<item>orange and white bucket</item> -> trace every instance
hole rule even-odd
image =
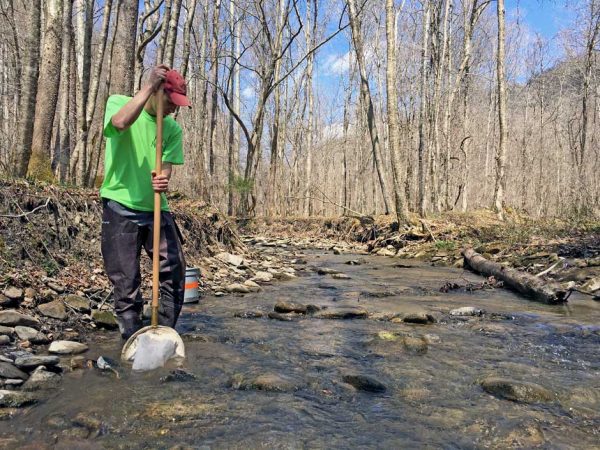
[[[184,303],[195,303],[199,302],[199,286],[200,270],[197,268],[191,268],[187,267],[186,271],[184,301]]]

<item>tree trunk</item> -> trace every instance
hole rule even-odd
[[[472,249],[466,249],[462,251],[465,261],[465,266],[471,268],[476,272],[487,277],[493,276],[497,280],[503,282],[505,286],[534,300],[550,304],[563,303],[567,301],[567,297],[568,291],[562,288],[558,283],[544,280],[528,273],[519,271],[485,259],[479,254]]]
[[[165,0],[164,7],[163,17],[160,25],[161,35],[159,45],[156,52],[156,57],[155,64],[158,65],[164,63],[165,54],[165,50],[167,45],[169,33],[169,26],[171,18],[172,5],[174,0]]]
[[[419,123],[418,130],[419,135],[418,158],[418,209],[420,217],[425,217],[426,211],[426,175],[425,166],[427,159],[427,144],[424,130],[425,126],[426,92],[428,55],[428,41],[430,14],[430,7],[429,0],[424,0],[424,9],[422,21],[422,34],[421,57],[420,80],[420,86],[419,95],[420,99],[419,112]]]
[[[116,30],[115,39],[118,44],[113,49],[111,72],[111,84],[110,89],[111,93],[127,95],[133,95],[134,80],[135,44],[136,46],[138,14],[138,1],[120,0],[118,5]]]
[[[54,178],[51,167],[51,144],[52,130],[56,108],[60,83],[60,59],[56,56],[61,54],[62,44],[62,28],[63,6],[62,0],[47,0],[45,4],[45,14],[46,18],[41,66],[38,81],[38,93],[36,100],[31,155],[27,172],[29,177],[48,181]]]
[[[168,30],[168,36],[166,44],[165,54],[163,63],[173,68],[175,53],[175,48],[177,39],[178,31],[178,26],[181,8],[182,4],[182,0],[173,0],[171,12],[171,16],[169,21]]]
[[[399,118],[397,92],[395,38],[395,15],[394,0],[386,0],[386,29],[387,51],[386,79],[389,145],[389,149],[391,156],[394,188],[395,208],[397,220],[400,225],[404,224],[408,222],[408,211],[402,185],[400,161],[399,156],[400,148]]]
[[[63,35],[61,59],[61,67],[60,80],[61,84],[60,91],[58,145],[57,153],[54,158],[58,169],[58,179],[62,182],[67,182],[69,175],[69,163],[71,155],[69,125],[69,105],[70,83],[73,81],[70,79],[71,65],[71,50],[72,42],[71,38],[72,30],[72,16],[73,4],[72,0],[64,0],[63,29]]]
[[[237,125],[232,113],[229,117],[228,161],[228,177],[227,214],[231,217],[234,213],[234,194],[233,185],[236,175],[236,158],[235,156],[238,151],[236,144]],[[236,26],[238,18],[236,12],[235,0],[230,0],[229,8],[230,20],[230,29],[231,35],[230,46],[231,56],[230,61],[231,67],[234,72],[237,65],[237,59],[239,56],[237,52],[238,40],[238,36],[236,36]],[[228,90],[235,100],[235,79],[230,73],[229,80]]]
[[[371,96],[364,58],[362,39],[359,20],[354,0],[347,0],[349,11],[349,18],[356,55],[361,81],[360,85],[361,89],[361,99],[362,107],[366,112],[370,138],[375,166],[377,173],[384,203],[385,214],[389,214],[388,190],[383,171],[379,137],[375,117],[373,104]]]
[[[211,72],[210,76],[212,87],[211,101],[210,124],[208,137],[209,143],[208,149],[209,157],[209,174],[212,178],[215,172],[215,137],[217,125],[217,101],[218,89],[217,85],[218,81],[218,58],[219,20],[221,5],[221,0],[217,0],[213,11],[212,30],[211,53]]]
[[[310,54],[307,59],[306,77],[307,113],[307,122],[305,152],[306,152],[304,194],[305,199],[304,204],[304,215],[310,217],[313,213],[313,204],[311,188],[312,180],[312,164],[313,142],[314,104],[313,76],[314,74],[314,55]],[[314,44],[314,30],[316,24],[311,15],[312,6],[314,6],[314,13],[316,18],[316,1],[306,0],[306,19],[305,36],[307,48],[312,48]]]
[[[141,83],[144,70],[144,63],[145,51],[148,44],[157,36],[161,29],[159,25],[160,15],[159,7],[165,0],[145,0],[143,12],[140,16],[138,23],[139,37],[136,52],[136,59],[134,72],[135,82],[135,91],[141,89]]]
[[[506,103],[505,70],[504,66],[505,60],[505,17],[504,0],[497,0],[498,38],[497,65],[498,102],[499,143],[496,158],[496,173],[494,195],[494,209],[502,221],[504,217],[504,209],[505,173],[506,143],[507,136],[506,123]]]
[[[187,12],[185,24],[184,28],[183,43],[183,50],[181,70],[182,76],[185,78],[187,75],[188,70],[190,53],[191,43],[191,37],[196,7],[196,0],[190,0],[187,4]]]

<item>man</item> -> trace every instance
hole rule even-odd
[[[134,97],[115,95],[110,96],[107,103],[104,120],[104,134],[106,138],[105,177],[99,193],[103,202],[102,241],[101,246],[106,272],[114,288],[115,309],[122,337],[126,339],[142,327],[143,300],[141,294],[140,254],[142,246],[152,259],[154,191],[161,193],[160,272],[159,278],[161,295],[159,311],[159,324],[174,328],[183,304],[185,276],[185,262],[178,230],[168,207],[165,195],[172,173],[172,165],[183,164],[182,129],[170,115],[180,106],[191,106],[187,98],[185,81],[180,74],[164,65],[159,65],[151,70],[147,82]],[[164,90],[163,154],[161,174],[155,173],[156,119],[158,97],[156,93],[161,84]]]

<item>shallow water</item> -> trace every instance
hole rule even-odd
[[[200,305],[187,305],[178,328],[186,343],[185,369],[199,377],[197,381],[161,383],[167,369],[147,374],[132,374],[124,368],[122,378],[94,369],[66,373],[60,387],[41,404],[19,412],[12,420],[0,422],[0,445],[17,448],[27,444],[63,448],[170,448],[178,445],[205,448],[503,448],[511,447],[600,448],[600,359],[597,352],[600,341],[600,305],[583,297],[572,297],[568,306],[550,306],[528,301],[502,289],[493,290],[438,292],[445,281],[480,282],[484,279],[461,270],[410,263],[411,268],[394,267],[399,259],[366,256],[364,265],[350,266],[343,263],[357,256],[310,253],[298,279],[274,284],[253,295],[202,298]],[[402,313],[427,310],[438,321],[427,326],[369,319],[328,320],[302,316],[290,322],[233,317],[237,311],[270,311],[278,300],[333,308],[358,305],[373,313]],[[485,393],[478,381],[490,375],[537,383],[557,394],[555,402],[534,404],[507,401]],[[276,374],[287,381],[286,393],[240,388],[235,380],[251,380],[264,374]],[[98,333],[86,357],[108,356],[118,358],[121,343],[115,333]],[[383,394],[358,391],[342,381],[346,374],[369,375],[388,387]],[[411,352],[399,341],[386,341],[377,337],[382,330],[427,339],[427,351]],[[483,317],[458,318],[449,316],[450,309],[470,305],[487,311]],[[312,267],[330,267],[350,275],[349,281],[318,275]]]

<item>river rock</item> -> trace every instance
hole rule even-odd
[[[332,274],[332,278],[334,279],[347,280],[352,278],[346,274],[342,273],[335,273],[337,274]]]
[[[259,285],[254,281],[250,280],[246,280],[243,284],[245,286],[252,292],[257,292],[261,290],[260,285]]]
[[[274,311],[278,313],[288,313],[307,314],[307,307],[308,306],[294,303],[281,302],[277,302],[274,307]]]
[[[106,310],[93,310],[92,313],[92,318],[96,325],[103,328],[110,329],[114,329],[118,328],[118,323],[112,311]]]
[[[225,287],[226,290],[231,293],[251,293],[250,288],[242,284],[238,283],[234,283]]]
[[[91,313],[90,301],[86,298],[75,295],[69,295],[64,299],[64,303],[71,308],[72,308],[78,312],[83,313]]]
[[[393,250],[387,248],[383,248],[379,250],[375,253],[379,256],[387,256],[392,257],[396,255],[396,251],[395,249]]]
[[[317,269],[317,274],[320,275],[331,275],[339,273],[339,271],[337,270],[325,267],[322,267]]]
[[[53,281],[50,281],[46,283],[46,286],[55,292],[59,294],[61,294],[65,292],[66,288],[65,286],[57,283]]]
[[[33,328],[29,327],[19,326],[15,326],[15,332],[19,338],[24,341],[29,341],[33,344],[43,345],[49,343],[50,339],[43,333]]]
[[[7,335],[0,335],[0,346],[6,345],[10,343],[11,341],[10,337]]]
[[[38,309],[42,315],[52,318],[60,320],[66,320],[67,316],[67,312],[63,302],[59,300],[56,300],[49,303],[39,305]]]
[[[271,319],[282,321],[293,321],[294,316],[290,314],[283,314],[276,312],[269,312],[267,316]]]
[[[527,403],[544,403],[551,402],[555,399],[555,395],[549,390],[537,384],[528,382],[523,382],[501,377],[489,377],[480,382],[483,389],[487,392],[497,397],[513,401]]]
[[[6,407],[17,408],[25,406],[36,403],[38,400],[31,394],[18,391],[0,390],[0,407]]]
[[[12,327],[17,326],[26,326],[37,327],[42,326],[40,322],[37,318],[22,314],[12,310],[7,310],[3,311],[0,311],[0,325]]]
[[[385,331],[381,331],[377,333],[377,337],[381,340],[386,341],[396,341],[400,339],[401,337],[402,336],[397,333]]]
[[[18,305],[18,302],[5,296],[2,294],[0,294],[0,307],[5,308],[14,307]]]
[[[75,354],[82,353],[88,350],[88,346],[82,343],[71,341],[59,340],[51,343],[49,349],[48,348],[49,353],[60,354]]]
[[[185,382],[194,381],[198,380],[198,377],[192,373],[189,372],[182,369],[174,369],[167,375],[161,378],[160,381],[164,383],[167,382]]]
[[[260,375],[247,385],[246,389],[255,389],[260,391],[279,392],[290,392],[297,391],[301,386],[298,382],[282,375],[271,373]]]
[[[586,282],[582,287],[581,289],[586,292],[591,293],[600,290],[600,277],[594,277]]]
[[[0,362],[0,378],[11,379],[18,379],[25,380],[28,378],[28,374],[22,371],[16,367],[12,364],[7,362]]]
[[[318,311],[314,316],[315,318],[324,319],[336,320],[357,319],[364,319],[368,317],[368,311],[362,308],[358,307],[341,307],[337,308],[329,308],[325,310]]]
[[[344,382],[350,384],[358,390],[369,392],[378,393],[382,393],[386,391],[387,387],[382,383],[378,380],[370,376],[358,374],[347,374],[342,377]]]
[[[3,291],[3,295],[8,299],[17,302],[23,299],[24,293],[25,292],[21,289],[13,286],[9,287]]]
[[[468,307],[463,307],[451,310],[450,313],[451,316],[480,316],[482,315],[486,312],[484,311],[471,306],[466,306]]]
[[[434,318],[431,314],[424,312],[417,312],[415,313],[409,313],[405,315],[401,318],[392,319],[392,322],[396,323],[400,322],[427,325],[435,322]]]
[[[272,273],[263,271],[258,271],[251,280],[258,283],[268,283],[272,281],[274,277]]]
[[[239,311],[234,313],[234,317],[238,318],[242,318],[251,319],[261,318],[264,316],[263,312],[259,311]]]
[[[243,257],[238,255],[234,255],[226,252],[218,253],[215,257],[222,262],[232,265],[236,267],[240,266],[243,262]]]
[[[16,358],[14,364],[21,369],[30,370],[38,367],[39,366],[44,366],[49,367],[58,365],[60,362],[60,358],[56,356],[40,356],[31,354],[30,356],[21,356]]]
[[[410,352],[409,353],[421,355],[426,353],[428,349],[428,345],[426,339],[420,336],[405,336],[403,339],[403,345],[406,351]]]
[[[61,377],[55,373],[47,371],[42,365],[33,372],[28,380],[24,384],[22,389],[25,391],[34,391],[42,389],[49,389],[58,387],[60,383]]]

